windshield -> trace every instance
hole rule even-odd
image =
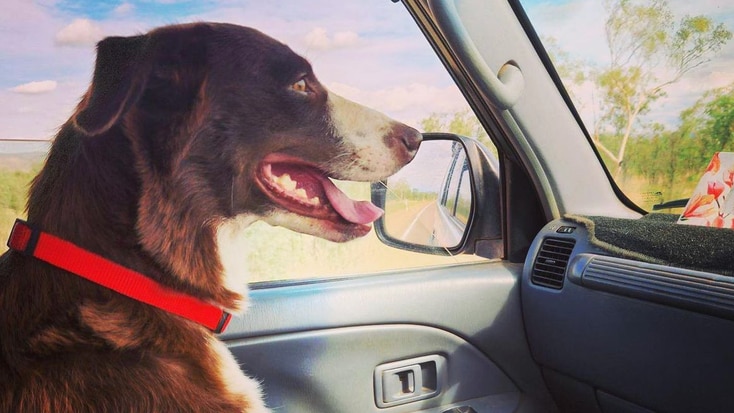
[[[602,159],[616,183],[631,200],[644,209],[678,212],[670,207],[683,207],[715,153],[722,151],[734,151],[734,84],[734,3],[728,0],[699,2],[683,0],[527,0],[522,3]]]

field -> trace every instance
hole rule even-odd
[[[0,154],[0,251],[6,250],[6,241],[15,219],[25,217],[25,207],[28,185],[39,169],[41,160],[45,154],[39,153],[22,153],[20,154]]]
[[[363,238],[342,244],[333,243],[314,237],[300,234],[281,228],[276,228],[260,222],[249,227],[246,235],[251,241],[252,249],[243,252],[243,264],[249,267],[252,282],[357,275],[407,268],[452,264],[477,260],[471,256],[447,257],[422,254],[399,250],[385,246],[377,238],[374,231]],[[22,162],[15,157],[13,161],[0,157],[0,223],[0,253],[6,250],[5,242],[15,218],[23,218],[28,184],[39,168],[41,164],[28,161]],[[369,184],[347,183],[342,182],[338,185],[356,199],[369,199]]]

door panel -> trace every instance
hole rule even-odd
[[[246,370],[263,380],[270,407],[276,410],[307,412],[345,412],[354,409],[364,412],[374,411],[405,412],[447,405],[455,401],[486,398],[490,401],[494,400],[501,411],[513,412],[519,401],[519,393],[516,387],[496,365],[473,346],[456,336],[436,328],[408,325],[383,325],[331,329],[300,333],[291,333],[256,339],[249,339],[231,342],[231,348],[236,357],[244,363]],[[408,359],[425,355],[437,355],[445,357],[447,385],[442,387],[437,397],[379,410],[375,403],[373,372],[377,366],[392,361]]]
[[[443,412],[459,402],[472,399],[471,407],[480,413],[490,406],[496,411],[547,411],[551,404],[539,371],[530,357],[521,318],[518,282],[522,266],[488,262],[387,274],[360,278],[280,285],[254,289],[251,293],[251,310],[243,317],[234,319],[223,339],[249,374],[263,381],[268,404],[276,410],[305,412],[384,411],[388,412],[431,411]],[[374,369],[384,363],[433,354],[446,357],[447,383],[437,397],[381,410],[376,406],[374,391]]]

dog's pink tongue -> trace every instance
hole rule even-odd
[[[379,218],[384,212],[384,211],[368,201],[356,201],[351,199],[334,185],[329,179],[324,179],[322,183],[327,197],[335,210],[346,220],[355,224],[368,224],[373,222]]]

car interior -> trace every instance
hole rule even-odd
[[[374,226],[381,241],[390,247],[426,254],[484,257],[480,260],[355,276],[255,282],[250,285],[248,313],[234,318],[220,337],[248,375],[261,382],[267,405],[273,412],[486,413],[585,412],[595,413],[734,412],[734,278],[734,231],[678,224],[680,213],[648,212],[634,204],[618,186],[594,144],[520,0],[393,0],[396,13],[408,13],[453,79],[497,150],[493,152],[477,141],[452,133],[426,133],[422,154],[434,143],[448,147],[436,156],[415,157],[415,171],[435,170],[439,208],[422,218],[424,232],[410,232],[393,196],[397,178],[372,185],[370,197],[387,212]],[[416,172],[401,180],[421,189],[427,173]]]
[[[441,412],[720,412],[734,410],[730,385],[734,380],[733,358],[727,348],[734,330],[731,306],[731,232],[675,224],[678,214],[645,214],[621,194],[604,169],[572,110],[560,111],[568,98],[558,87],[557,77],[519,2],[427,0],[403,2],[461,88],[500,151],[498,172],[490,168],[491,156],[471,156],[473,211],[461,243],[451,249],[406,242],[378,227],[389,245],[420,251],[472,252],[493,259],[487,262],[382,274],[370,277],[254,286],[252,315],[237,321],[223,337],[248,372],[262,379],[269,406],[286,411]],[[485,223],[493,213],[502,228]],[[373,198],[380,202],[381,192],[373,186]]]

